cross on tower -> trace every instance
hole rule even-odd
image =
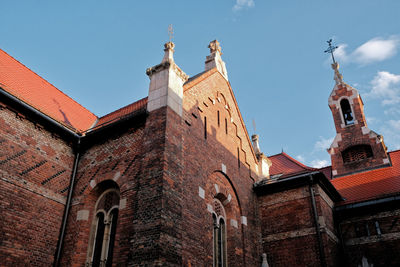
[[[172,41],[173,35],[174,34],[172,25],[171,23],[168,27],[169,41],[170,43]]]
[[[333,53],[338,47],[339,46],[332,46],[332,39],[328,40],[327,42],[329,46],[328,49],[323,52],[327,53],[331,53],[331,56],[334,64],[336,64]]]

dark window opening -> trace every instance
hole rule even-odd
[[[207,119],[208,118],[204,117],[204,138],[207,139]]]
[[[217,111],[217,119],[218,127],[220,127],[220,113],[221,112]]]
[[[213,220],[213,252],[214,265],[212,266],[219,267],[227,267],[227,253],[226,249],[227,247],[226,238],[227,240],[226,234],[225,213],[224,209],[222,205],[218,200],[214,200],[214,206],[216,214],[214,212],[212,216]]]
[[[95,242],[93,256],[92,265],[95,266],[99,266],[101,261],[101,255],[103,244],[104,231],[105,227],[104,220],[104,214],[102,213],[98,213],[97,216],[97,229],[95,238]]]
[[[378,235],[380,236],[382,234],[380,226],[378,221],[375,221],[375,226],[377,234]]]
[[[238,164],[238,168],[240,168],[240,151],[238,147],[237,150],[237,154]]]
[[[227,135],[228,133],[228,125],[226,117],[225,119],[225,131]]]
[[[110,189],[103,192],[97,201],[95,208],[96,214],[92,230],[92,235],[90,243],[93,245],[89,247],[88,261],[86,265],[95,267],[97,266],[112,267],[113,252],[116,234],[118,216],[119,194],[116,189]]]
[[[354,124],[354,117],[352,113],[350,104],[348,100],[346,99],[342,99],[340,102],[341,109],[343,117],[345,124],[346,125],[350,125]]]
[[[225,223],[224,221],[221,217],[219,224],[218,246],[218,261],[219,259],[218,266],[220,267],[224,267],[225,265],[226,260],[225,259]]]
[[[369,238],[370,234],[371,236],[370,232],[368,222],[366,222],[365,225],[366,234]]]
[[[370,145],[357,145],[348,148],[342,152],[342,156],[343,160],[344,163],[348,163],[360,161],[369,158],[373,157],[373,155],[372,150]]]
[[[363,233],[360,227],[358,226],[360,225],[355,225],[355,233],[356,237],[362,237],[363,235]]]

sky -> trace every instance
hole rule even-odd
[[[150,82],[144,70],[161,62],[163,55],[163,44],[169,40],[168,25],[172,24],[174,29],[175,63],[191,77],[203,71],[205,58],[209,53],[207,46],[210,41],[217,39],[221,44],[230,82],[250,136],[256,132],[260,137],[260,146],[265,155],[270,155],[285,152],[309,166],[320,167],[330,164],[330,157],[326,151],[336,133],[328,102],[328,98],[334,86],[333,71],[330,66],[330,56],[323,51],[327,49],[327,39],[333,39],[333,43],[339,47],[335,52],[344,81],[359,90],[365,105],[365,112],[369,128],[382,135],[389,151],[400,149],[400,0],[340,0],[332,1],[310,0],[229,0],[175,1],[171,0],[135,1],[78,0],[62,1],[39,0],[31,1],[0,0],[0,48],[24,64],[98,116],[104,115],[147,96]]]

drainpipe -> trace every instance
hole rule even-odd
[[[309,177],[310,178],[309,185],[309,189],[311,198],[311,202],[313,211],[315,227],[317,235],[318,245],[320,258],[320,262],[322,267],[326,267],[327,266],[325,256],[320,229],[316,204],[314,192],[313,183],[313,178],[311,174]]]
[[[78,138],[78,139],[75,150],[75,158],[73,167],[73,171],[71,177],[68,192],[67,199],[64,211],[62,223],[56,249],[56,252],[53,266],[56,267],[60,266],[61,255],[63,246],[63,242],[64,240],[66,227],[71,204],[72,196],[73,194],[75,181],[77,170],[78,165],[80,157],[80,146],[81,138]]]

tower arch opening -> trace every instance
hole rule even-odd
[[[354,124],[354,115],[353,115],[351,107],[348,99],[346,98],[345,98],[340,101],[340,105],[342,113],[343,118],[345,125],[350,125]]]

